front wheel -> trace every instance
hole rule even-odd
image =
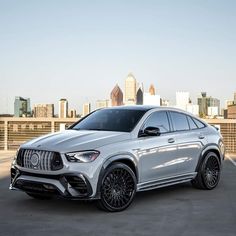
[[[197,188],[210,190],[216,187],[219,181],[220,177],[221,167],[220,162],[218,157],[215,153],[211,152],[209,152],[204,159],[201,164],[199,168],[198,173],[196,177],[192,182],[193,186]]]
[[[101,189],[100,188],[101,194],[101,198],[98,202],[98,206],[102,209],[107,211],[114,212],[121,211],[127,208],[132,202],[136,192],[136,177],[133,171],[126,165],[122,163],[114,163],[107,169],[102,180]]]

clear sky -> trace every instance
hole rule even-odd
[[[197,96],[201,91],[205,91],[211,96],[220,98],[222,103],[227,99],[233,99],[233,93],[236,89],[236,0],[222,0],[132,0],[106,1],[74,0],[0,0],[0,113],[13,113],[14,96],[30,97],[32,105],[36,103],[55,103],[57,112],[58,100],[63,97],[68,98],[70,108],[76,108],[79,112],[84,102],[108,98],[113,87],[117,82],[124,90],[124,80],[131,71],[139,82],[143,82],[146,91],[152,82],[158,94],[165,98],[175,102],[175,91],[189,91],[194,102]]]

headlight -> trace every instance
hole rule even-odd
[[[86,163],[94,161],[99,155],[101,153],[98,151],[79,151],[81,152],[76,152],[68,153],[67,152],[66,157],[69,162],[73,162]]]

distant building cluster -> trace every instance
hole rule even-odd
[[[229,119],[236,119],[236,91],[234,94],[234,99],[232,100],[227,101],[226,103],[226,107],[227,107],[224,111],[224,118]]]
[[[149,87],[149,92],[145,93],[144,91],[144,87],[142,83],[138,83],[136,79],[132,73],[129,73],[126,79],[125,80],[125,92],[124,97],[122,91],[120,87],[119,87],[117,83],[111,92],[110,96],[111,102],[111,106],[130,105],[153,105],[160,106],[161,103],[160,96],[155,94],[155,88],[153,84]]]
[[[45,117],[49,118],[54,117],[54,104],[36,104],[33,109],[33,117],[40,118],[45,118]]]
[[[170,106],[169,100],[161,98],[161,96],[157,94],[154,84],[151,84],[147,92],[146,90],[145,92],[143,84],[138,82],[133,74],[129,73],[125,80],[124,93],[119,85],[117,83],[110,93],[110,99],[97,100],[94,109],[98,109],[115,106],[128,105],[145,105],[166,106]],[[190,93],[186,91],[176,91],[176,104],[173,106],[189,112],[202,118],[223,118],[236,119],[236,91],[234,94],[234,99],[226,102],[226,109],[221,110],[220,105],[220,100],[214,97],[208,96],[206,92],[201,92],[201,95],[197,98],[197,102],[195,105],[190,98]],[[83,117],[87,115],[93,110],[90,102],[83,103],[82,114],[77,114],[75,109],[69,109],[68,101],[65,97],[59,100],[58,115],[55,115],[54,108],[54,104],[35,104],[31,110],[29,98],[15,97],[14,110],[14,117],[26,117],[47,118],[53,117],[66,118],[70,118]]]

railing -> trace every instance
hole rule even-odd
[[[0,117],[0,150],[14,150],[18,148],[21,144],[29,140],[40,136],[46,134],[59,131],[65,129],[66,125],[70,125],[79,119],[69,118],[65,119],[53,118],[18,118]],[[210,119],[205,121],[209,123],[215,125],[219,127],[223,137],[226,146],[227,152],[236,153],[236,119]]]
[[[66,125],[70,125],[79,119],[69,118],[65,119],[53,118],[12,118],[6,117],[8,118],[0,118],[0,150],[14,150],[18,148],[21,144],[31,139],[50,133],[59,131],[65,129]]]
[[[223,137],[227,152],[230,153],[236,153],[236,119],[206,119],[208,120],[204,120],[210,124],[217,126],[220,130],[221,133]]]

